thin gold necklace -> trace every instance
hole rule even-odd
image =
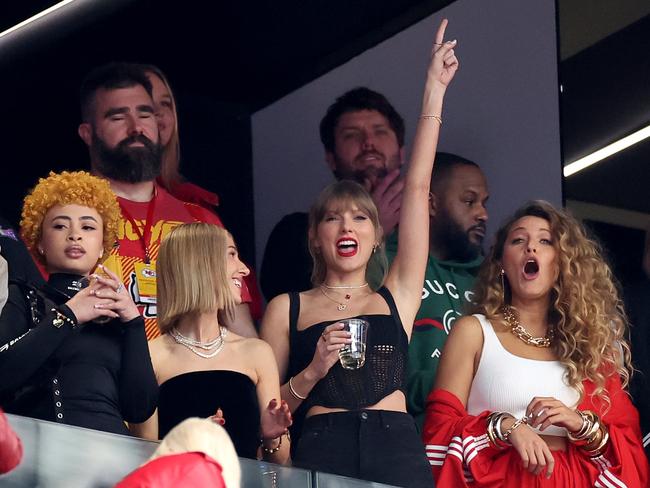
[[[541,348],[548,348],[551,346],[554,336],[554,331],[552,327],[548,327],[546,335],[543,337],[534,337],[528,332],[520,322],[516,312],[510,305],[505,305],[500,309],[506,322],[510,327],[511,332],[522,341],[526,344]]]
[[[348,303],[352,296],[351,294],[347,293],[344,296],[344,300],[345,298],[346,302],[341,302],[330,296],[325,290],[324,284],[323,286],[322,284],[319,288],[322,294],[328,299],[333,302],[337,304],[337,308],[339,311],[343,311],[347,309]]]
[[[342,285],[334,286],[328,285],[325,283],[322,284],[325,288],[333,290],[346,289],[358,289],[363,288],[368,286],[368,282],[363,283],[365,284],[357,285]]]

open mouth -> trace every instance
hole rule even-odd
[[[241,289],[242,288],[242,284],[241,280],[237,279],[238,278],[233,278],[233,282],[236,287]]]
[[[532,279],[536,278],[539,273],[539,265],[535,259],[530,259],[525,262],[523,269],[524,276],[528,279]]]
[[[356,240],[349,238],[344,238],[337,241],[336,247],[337,245],[337,252],[340,256],[344,257],[348,257],[353,256],[357,253],[358,249],[358,244]]]
[[[364,153],[359,156],[359,160],[364,161],[369,161],[382,160],[383,158],[384,157],[380,154],[375,152],[368,152]]]

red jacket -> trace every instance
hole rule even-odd
[[[423,434],[428,459],[438,486],[483,488],[509,486],[545,486],[542,475],[535,476],[527,473],[522,466],[519,455],[512,447],[500,451],[488,440],[486,431],[488,410],[477,416],[469,415],[458,398],[447,390],[435,389],[429,395]],[[595,458],[590,458],[580,449],[569,442],[567,452],[554,451],[553,455],[562,461],[562,469],[558,469],[559,463],[556,459],[556,470],[559,478],[565,470],[565,477],[554,480],[555,470],[547,486],[638,488],[648,488],[649,473],[648,462],[642,447],[638,413],[622,388],[619,377],[615,376],[608,380],[606,386],[612,405],[604,416],[605,406],[597,400],[595,405],[591,395],[595,386],[589,381],[584,381],[585,397],[578,409],[596,411],[609,430],[610,440],[603,454]]]
[[[7,473],[16,467],[21,461],[23,453],[23,448],[20,439],[12,429],[7,418],[2,410],[0,410],[0,474]]]

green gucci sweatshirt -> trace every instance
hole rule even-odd
[[[465,312],[472,299],[472,289],[478,269],[484,258],[480,257],[470,262],[440,261],[429,255],[422,293],[422,302],[415,321],[409,346],[407,406],[408,410],[414,417],[420,430],[424,421],[425,405],[426,399],[433,386],[440,357],[443,347],[454,321]],[[387,242],[387,256],[391,263],[397,252],[396,232]]]

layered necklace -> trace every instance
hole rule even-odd
[[[209,359],[214,357],[221,352],[224,346],[224,341],[228,333],[228,329],[220,325],[220,334],[213,340],[205,342],[198,341],[183,335],[175,328],[172,328],[169,332],[170,336],[178,343],[186,347],[195,354],[203,358]]]
[[[541,348],[547,348],[551,346],[554,336],[554,332],[552,327],[548,327],[547,334],[543,337],[534,337],[528,332],[520,322],[516,312],[510,305],[504,305],[501,309],[502,314],[512,333],[526,344]]]
[[[368,283],[367,282],[361,285],[344,285],[332,286],[325,284],[323,284],[319,287],[322,294],[328,299],[333,302],[337,304],[337,308],[339,311],[343,311],[347,309],[350,299],[351,301],[352,295],[349,293],[344,293],[344,301],[342,302],[334,298],[327,293],[325,289],[334,290],[353,290],[368,287]]]

